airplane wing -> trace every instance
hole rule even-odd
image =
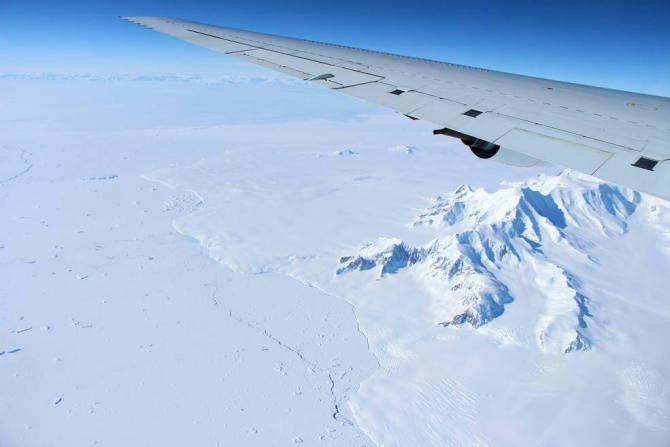
[[[539,160],[566,167],[670,200],[670,98],[659,97],[530,77],[381,52],[209,25],[174,18],[156,17],[124,17],[127,21],[224,53],[242,60],[278,71],[392,109],[413,119],[425,120],[438,126],[435,133],[460,138],[479,158],[491,158],[518,166],[531,165]]]

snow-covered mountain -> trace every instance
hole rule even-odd
[[[600,263],[598,247],[626,233],[631,219],[643,199],[639,193],[602,183],[583,175],[567,171],[558,176],[544,176],[519,184],[510,184],[494,192],[462,186],[453,192],[439,197],[411,223],[412,227],[432,227],[439,234],[427,244],[415,247],[397,238],[381,238],[364,246],[354,255],[341,257],[338,275],[354,271],[372,270],[377,280],[393,274],[413,275],[431,292],[439,306],[435,313],[441,326],[470,326],[479,328],[504,315],[510,306],[516,306],[517,295],[533,295],[536,303],[543,303],[543,308],[536,313],[535,336],[538,347],[547,352],[568,352],[589,350],[593,343],[591,325],[599,318],[590,307],[591,298],[582,286],[588,279],[579,274],[586,263],[594,265]]]

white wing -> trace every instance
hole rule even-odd
[[[440,128],[435,132],[461,138],[478,156],[523,165],[539,160],[564,166],[670,200],[670,98],[665,98],[529,77],[373,51],[202,24],[178,19],[158,17],[125,17],[130,21],[169,35],[369,101],[390,108],[411,118],[429,121]]]

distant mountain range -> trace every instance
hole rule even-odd
[[[277,76],[216,76],[158,75],[114,74],[70,73],[0,73],[0,80],[40,80],[63,81],[84,81],[107,82],[170,82],[212,84],[262,84],[273,83],[287,85],[292,85],[301,84],[303,81],[296,79]]]

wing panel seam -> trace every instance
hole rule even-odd
[[[640,152],[640,151],[630,147],[597,138],[566,130],[562,128],[535,122],[521,118],[494,112],[488,112],[502,117],[520,121],[526,123],[536,125],[534,126],[544,127],[552,130],[570,134],[576,136],[589,140],[591,140],[610,145],[615,146],[624,150],[632,152]]]
[[[228,53],[226,54],[230,54],[238,52],[249,52],[249,55],[253,57],[251,53],[255,50],[263,50],[287,56],[293,57],[311,62],[322,64],[358,73],[377,77],[380,80],[385,78],[377,74],[352,69],[325,62],[319,61],[305,57],[299,56],[293,54],[266,48],[262,46],[258,46],[251,44],[242,42],[225,37],[218,36],[190,29],[185,29],[190,32],[207,36],[226,41],[251,47],[249,49],[241,50]],[[341,60],[344,62],[348,62],[353,63],[354,61]]]

